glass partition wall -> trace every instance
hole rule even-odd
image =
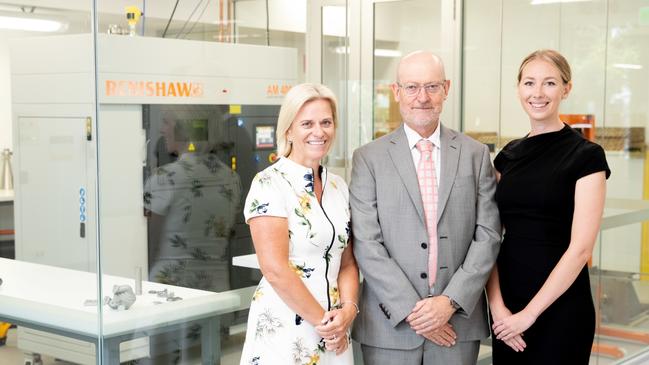
[[[572,65],[574,87],[561,112],[591,126],[592,138],[603,146],[613,173],[608,185],[605,217],[592,261],[591,282],[598,318],[598,332],[590,364],[641,364],[649,350],[649,206],[649,166],[645,140],[649,123],[649,48],[649,4],[642,0],[545,1],[541,0],[388,1],[290,0],[123,2],[91,0],[67,3],[40,1],[39,6],[1,5],[0,17],[35,18],[56,22],[52,31],[18,30],[0,31],[0,123],[0,148],[12,148],[13,191],[0,190],[0,339],[0,365],[63,361],[82,364],[131,362],[141,364],[238,364],[246,328],[247,310],[260,275],[247,225],[243,222],[242,205],[254,174],[274,162],[276,121],[282,96],[299,82],[323,82],[334,90],[340,100],[341,129],[327,164],[338,174],[349,177],[350,155],[356,147],[392,130],[401,122],[388,85],[395,80],[398,57],[417,49],[431,49],[443,57],[452,89],[441,120],[491,146],[495,154],[509,140],[525,135],[529,126],[516,95],[516,71],[523,57],[537,48],[555,48],[564,53]],[[481,347],[479,364],[491,364],[489,339]]]
[[[524,136],[529,130],[529,122],[518,101],[516,88],[518,67],[523,58],[536,49],[553,47],[565,55],[572,67],[573,87],[560,112],[566,122],[583,124],[584,134],[604,147],[613,176],[608,180],[605,218],[592,260],[591,285],[597,309],[598,327],[590,364],[638,364],[646,362],[649,343],[647,275],[649,271],[649,242],[647,232],[647,202],[649,187],[646,142],[649,119],[648,98],[649,60],[648,3],[644,1],[595,0],[591,1],[518,1],[502,0],[486,3],[481,1],[467,0],[464,4],[462,130],[492,147],[496,152],[512,139]]]
[[[256,173],[271,165],[276,159],[276,128],[280,104],[291,87],[305,80],[310,56],[305,53],[307,17],[307,2],[267,1],[193,1],[194,5],[175,8],[175,2],[147,2],[144,36],[139,23],[134,26],[136,34],[107,34],[102,27],[104,14],[100,12],[97,39],[99,134],[100,239],[104,281],[117,280],[121,284],[133,284],[136,301],[130,309],[120,312],[104,306],[102,335],[104,364],[124,361],[126,352],[140,351],[137,356],[139,364],[238,364],[246,332],[247,312],[261,274],[257,265],[249,229],[243,218],[243,203]],[[116,315],[131,317],[128,326],[112,329],[106,320]],[[151,22],[151,14],[160,14],[160,19]]]
[[[0,187],[0,345],[0,364],[53,363],[56,358],[65,358],[78,363],[94,361],[100,330],[100,300],[97,241],[97,178],[96,122],[94,96],[94,57],[92,51],[92,8],[90,2],[69,4],[64,9],[37,4],[30,6],[8,2],[0,5],[0,149],[5,150],[2,166],[2,183]],[[40,51],[68,39],[75,39],[78,47],[68,47],[65,52],[52,48],[45,59]],[[74,349],[67,352],[63,346]]]
[[[343,19],[337,27],[320,27],[323,58],[314,62],[306,53],[307,11],[307,1],[264,1],[120,2],[98,0],[78,2],[87,6],[42,1],[44,7],[0,6],[0,28],[5,26],[4,12],[14,11],[18,16],[66,21],[63,26],[45,37],[35,32],[7,34],[7,38],[21,37],[10,46],[2,34],[2,86],[11,79],[13,88],[7,97],[14,113],[2,111],[2,146],[14,147],[15,241],[7,251],[3,240],[0,268],[0,340],[5,340],[5,323],[19,325],[18,331],[11,329],[6,348],[0,348],[0,364],[39,363],[51,364],[59,360],[81,364],[134,362],[140,364],[238,364],[246,328],[247,311],[260,275],[247,225],[243,221],[242,204],[255,174],[275,162],[277,115],[284,96],[292,86],[305,81],[324,82],[340,94],[346,86],[343,79],[346,60],[346,3],[341,1],[322,4],[326,21]],[[332,164],[345,170],[345,138],[341,138]],[[324,64],[320,78],[307,77],[306,69]],[[1,224],[5,224],[5,206],[10,199],[3,189]],[[0,229],[12,240],[14,230]],[[13,131],[14,139],[6,138],[5,131]]]

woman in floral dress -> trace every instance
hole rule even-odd
[[[313,84],[302,84],[294,87],[287,94],[280,111],[277,130],[279,161],[257,174],[252,183],[244,208],[245,219],[249,225],[263,277],[253,296],[249,314],[247,332],[241,360],[241,365],[275,365],[294,364],[299,365],[354,364],[350,342],[349,329],[358,311],[357,300],[359,280],[357,266],[352,253],[350,234],[350,216],[347,185],[342,178],[329,172],[319,163],[324,158],[333,142],[338,121],[335,95],[325,86]]]

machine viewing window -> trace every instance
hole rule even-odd
[[[275,139],[275,125],[256,125],[255,128],[255,143],[256,149],[272,149],[276,146]]]

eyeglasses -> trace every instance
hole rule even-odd
[[[446,80],[435,83],[429,83],[421,85],[416,83],[397,84],[402,88],[407,96],[413,96],[418,95],[421,88],[425,90],[427,94],[432,95],[439,93],[444,87]]]

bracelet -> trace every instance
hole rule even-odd
[[[340,305],[341,309],[344,305],[345,304],[349,303],[353,305],[355,305],[354,306],[356,310],[356,314],[359,314],[360,312],[359,307],[355,302],[351,301],[343,301],[345,302],[341,302]]]

